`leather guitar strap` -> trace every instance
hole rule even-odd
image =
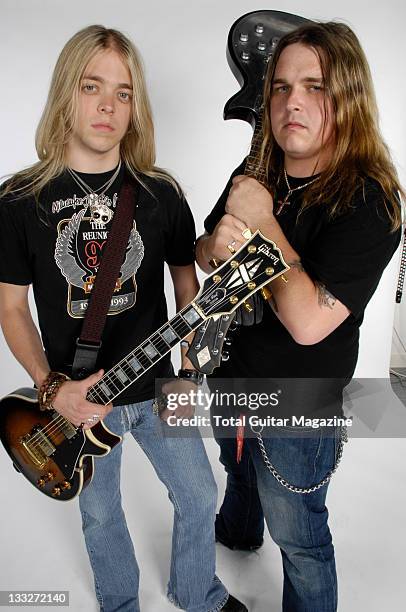
[[[104,247],[102,256],[88,304],[80,335],[76,342],[76,350],[72,368],[72,379],[82,379],[95,372],[98,353],[101,346],[101,339],[113,293],[117,283],[133,223],[134,217],[136,193],[136,184],[134,179],[126,174],[120,192],[117,206],[108,238]]]

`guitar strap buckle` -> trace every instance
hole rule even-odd
[[[76,349],[74,361],[72,367],[72,378],[75,380],[80,380],[85,378],[94,372],[96,368],[97,356],[102,344],[101,341],[97,343],[82,340],[77,337],[76,344]]]

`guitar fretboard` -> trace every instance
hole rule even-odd
[[[262,110],[258,115],[251,143],[250,151],[247,160],[244,173],[246,175],[254,178],[259,181],[262,185],[266,186],[267,180],[266,171],[264,163],[261,163],[261,158],[260,154],[263,137],[262,128]]]
[[[199,313],[193,305],[189,305],[181,311],[143,342],[103,376],[98,382],[89,389],[87,399],[93,402],[105,405],[113,400],[155,364],[161,360],[176,345],[191,332],[198,328],[205,319]]]

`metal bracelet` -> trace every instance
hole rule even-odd
[[[253,432],[256,434],[265,465],[269,471],[280,484],[292,492],[302,494],[308,494],[316,491],[328,483],[333,475],[336,471],[340,463],[342,457],[344,445],[348,440],[347,427],[344,425],[340,427],[340,434],[339,443],[336,454],[335,465],[328,473],[324,479],[315,485],[307,488],[295,486],[284,479],[279,473],[275,467],[271,462],[268,456],[264,445],[262,436],[260,432]]]

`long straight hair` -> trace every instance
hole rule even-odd
[[[272,87],[276,66],[283,50],[290,45],[299,43],[313,49],[317,54],[320,62],[325,92],[332,102],[334,119],[335,150],[334,155],[322,172],[318,180],[305,190],[301,212],[314,205],[327,206],[330,215],[335,216],[350,208],[355,191],[364,185],[367,176],[378,182],[384,193],[387,212],[394,230],[401,225],[401,209],[398,196],[405,197],[388,149],[379,130],[377,105],[370,71],[366,57],[354,32],[345,24],[329,22],[304,25],[282,37],[269,64],[264,85],[264,113],[261,158],[268,172],[268,185],[274,190],[284,169],[284,154],[273,136],[271,121]]]
[[[80,85],[87,65],[98,52],[109,49],[115,50],[126,63],[131,74],[133,93],[131,114],[128,130],[120,144],[120,154],[129,172],[140,181],[139,173],[167,181],[179,191],[179,187],[175,180],[164,170],[155,166],[155,151],[154,130],[150,105],[140,56],[134,44],[121,32],[98,25],[92,25],[79,31],[66,43],[59,56],[53,74],[46,104],[36,132],[35,144],[39,161],[11,177],[7,184],[4,193],[12,191],[21,195],[38,195],[45,185],[52,179],[61,174],[66,167],[65,149],[74,129],[77,113]]]

